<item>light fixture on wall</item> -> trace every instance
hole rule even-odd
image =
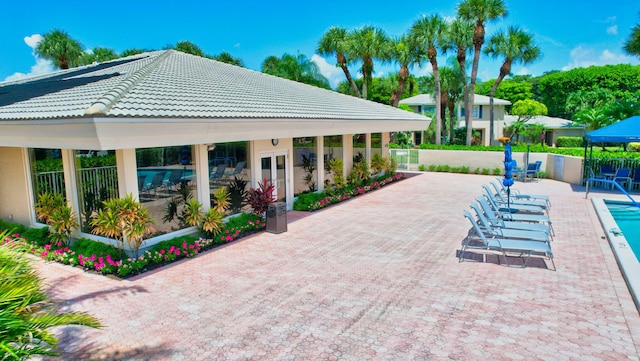
[[[275,138],[271,140],[271,142],[273,146],[277,146],[279,142],[279,139]]]

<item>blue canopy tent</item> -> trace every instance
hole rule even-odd
[[[592,143],[619,143],[640,142],[640,116],[633,116],[606,127],[587,133],[585,137],[586,141]]]

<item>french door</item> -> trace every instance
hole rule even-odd
[[[278,151],[274,152],[260,153],[261,161],[260,160],[261,168],[260,174],[261,178],[261,183],[265,179],[274,185],[274,200],[281,201],[287,203],[287,163],[288,159],[286,151]]]

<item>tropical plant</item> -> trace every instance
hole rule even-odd
[[[392,107],[397,107],[404,91],[405,86],[410,76],[410,69],[415,65],[421,65],[421,50],[414,37],[404,35],[399,38],[394,39],[391,44],[390,53],[390,58],[400,66],[397,76],[398,81],[396,89],[391,94],[390,102]]]
[[[548,113],[547,107],[543,104],[534,100],[529,99],[527,100],[520,100],[513,104],[512,111],[512,115],[518,116],[518,120],[505,128],[505,136],[508,132],[509,139],[515,140],[520,132],[525,129],[527,122],[535,116],[544,115]]]
[[[119,57],[117,53],[113,49],[109,48],[100,47],[96,47],[89,52],[84,52],[80,59],[80,63],[84,65],[88,65],[94,62],[98,62],[99,63],[115,59]]]
[[[122,254],[124,251],[124,243],[126,242],[136,257],[145,236],[153,232],[153,227],[148,225],[154,221],[149,215],[148,210],[133,198],[133,194],[129,194],[124,198],[113,198],[103,202],[103,209],[98,210],[91,221],[92,233],[115,239]]]
[[[228,191],[226,187],[221,187],[214,192],[215,203],[213,207],[219,212],[224,214],[231,205],[230,200],[230,196]]]
[[[456,50],[456,57],[463,85],[462,94],[464,107],[468,105],[469,91],[467,80],[467,68],[466,59],[467,53],[473,46],[474,23],[470,21],[457,17],[449,25],[445,34],[443,45],[443,51]],[[470,117],[467,117],[465,112],[465,127],[469,130],[469,134],[465,134],[469,146],[472,138],[471,132],[472,126]]]
[[[475,87],[482,45],[484,44],[485,38],[485,22],[496,20],[507,15],[507,10],[503,0],[464,0],[457,6],[457,13],[459,18],[466,21],[475,23],[473,34],[473,42],[474,54],[469,87],[467,89],[468,95],[465,102],[465,124],[467,128],[467,145],[471,145],[472,133],[472,112],[474,101]]]
[[[342,159],[338,158],[332,158],[329,162],[328,167],[333,176],[333,185],[338,189],[343,187],[347,184],[343,174],[343,163]]]
[[[77,216],[68,205],[64,204],[52,213],[47,222],[50,226],[51,239],[54,243],[61,242],[67,247],[70,243],[71,233],[80,227]]]
[[[332,54],[336,54],[336,66],[339,66],[342,70],[349,85],[356,96],[361,97],[360,92],[350,73],[348,66],[349,61],[345,55],[346,47],[346,42],[348,33],[346,29],[338,27],[331,27],[323,36],[320,41],[316,50],[319,54],[328,56]]]
[[[330,89],[329,80],[323,76],[317,64],[309,59],[303,54],[299,54],[295,56],[285,53],[279,58],[275,56],[270,56],[265,59],[262,64],[262,72],[268,74],[327,89]]]
[[[130,48],[132,49],[127,49],[123,51],[120,55],[120,57],[126,57],[143,53],[149,50],[145,50],[136,48]]]
[[[387,164],[387,159],[386,159],[379,153],[377,152],[372,155],[371,160],[371,172],[376,175],[381,175],[385,170],[386,172]]]
[[[448,128],[449,134],[449,142],[453,141],[454,137],[454,130],[456,126],[457,115],[456,112],[456,106],[464,95],[464,87],[465,87],[463,74],[457,62],[453,61],[451,66],[440,67],[441,83],[441,97],[443,120],[443,124],[446,123],[445,118],[445,114],[448,113],[449,117],[449,124]]]
[[[305,184],[308,188],[308,192],[313,192],[317,190],[317,186],[315,181],[314,172],[316,171],[316,167],[315,163],[311,161],[310,157],[303,154],[302,157],[302,162],[301,166],[305,174],[303,179]]]
[[[247,203],[252,207],[253,213],[260,216],[264,215],[269,204],[274,203],[274,196],[273,196],[275,189],[274,185],[266,179],[263,179],[263,181],[258,183],[258,188],[251,187],[248,192]]]
[[[245,203],[248,196],[248,193],[246,189],[248,182],[245,180],[236,176],[235,176],[233,180],[230,182],[229,187],[230,205],[232,213],[236,213],[240,212]]]
[[[80,312],[60,312],[60,304],[54,302],[48,297],[42,280],[22,253],[5,246],[0,246],[0,320],[2,320],[0,328],[0,360],[25,360],[37,355],[46,356],[57,356],[58,339],[50,330],[54,327],[70,325],[78,325],[99,328],[103,327],[98,320],[89,314]],[[0,239],[4,239],[9,236],[9,232],[0,233]]]
[[[445,36],[447,29],[447,24],[439,15],[435,14],[428,17],[424,16],[413,24],[410,32],[426,55],[432,67],[434,80],[435,108],[435,133],[436,131],[435,143],[440,146],[442,135],[441,102],[440,75],[437,60],[437,47],[443,47],[445,40]]]
[[[34,52],[39,56],[53,61],[54,65],[62,69],[68,69],[77,66],[83,53],[82,45],[77,41],[71,38],[67,32],[57,29],[55,29],[44,34],[43,38],[37,45]]]
[[[203,206],[195,197],[191,197],[186,200],[180,219],[186,226],[198,226],[202,219]]]
[[[499,76],[494,83],[490,93],[490,133],[489,138],[491,143],[495,140],[494,131],[494,98],[495,92],[501,81],[511,72],[512,63],[520,63],[524,65],[528,64],[538,59],[541,54],[540,48],[536,45],[532,34],[514,26],[510,26],[506,32],[500,31],[493,35],[483,53],[495,59],[500,57],[505,58],[500,68]]]
[[[361,73],[363,78],[361,96],[364,99],[368,99],[367,92],[367,88],[371,85],[374,68],[374,59],[378,59],[385,61],[389,59],[389,39],[382,29],[371,26],[367,26],[362,28],[352,30],[348,33],[345,51],[349,59],[358,59],[362,62]]]
[[[361,186],[370,179],[370,175],[371,175],[367,161],[365,159],[354,163],[351,171],[348,178],[349,184],[357,187]]]
[[[208,237],[212,238],[221,231],[224,225],[224,214],[220,212],[213,208],[211,208],[202,216],[202,224],[201,226],[202,230]]]
[[[35,210],[37,219],[43,223],[48,224],[48,221],[55,211],[59,209],[66,204],[65,198],[62,194],[58,193],[42,192],[44,193],[39,194],[37,202],[34,205]]]

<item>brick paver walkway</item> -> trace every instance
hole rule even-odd
[[[88,311],[101,319],[106,327],[101,330],[73,327],[60,328],[63,359],[116,360],[554,360],[639,360],[640,318],[606,241],[590,201],[584,199],[584,193],[564,183],[549,180],[515,185],[527,193],[541,193],[550,195],[556,236],[552,245],[558,269],[555,273],[536,263],[527,268],[510,268],[494,263],[458,262],[455,255],[470,226],[461,213],[481,191],[480,185],[494,179],[488,176],[426,173],[288,223],[288,232],[277,235],[266,233],[259,234],[133,279],[122,281],[83,272],[75,268],[37,262],[51,285],[54,297],[65,301],[65,309]]]

